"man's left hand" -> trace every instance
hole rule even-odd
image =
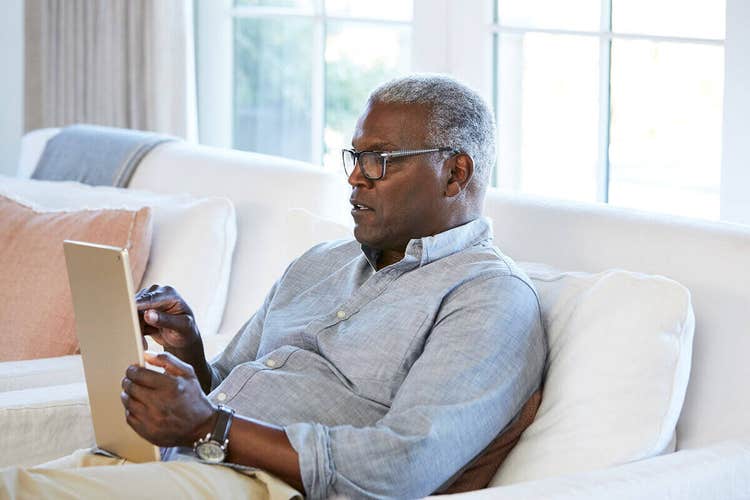
[[[185,363],[172,354],[166,352],[155,355],[144,353],[146,361],[155,366],[163,367],[165,372],[161,373],[135,365],[129,366],[122,381],[121,400],[123,404],[128,424],[141,436],[153,444],[160,446],[192,446],[195,441],[211,431],[215,418],[216,408],[205,395],[191,365]]]

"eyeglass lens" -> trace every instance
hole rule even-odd
[[[366,178],[378,178],[382,176],[383,160],[379,153],[367,152],[359,153],[358,161],[364,172]],[[343,155],[343,161],[346,174],[351,176],[356,163],[354,153],[348,150],[344,150]]]

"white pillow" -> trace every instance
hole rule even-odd
[[[226,303],[232,258],[236,239],[236,219],[233,205],[227,198],[194,198],[188,195],[161,195],[143,191],[102,186],[91,186],[73,182],[43,181],[0,176],[0,193],[12,198],[48,209],[115,208],[134,209],[151,205],[153,217],[153,236],[150,257],[141,285],[157,284],[174,286],[192,308],[203,336],[214,335],[219,328]]]
[[[663,277],[615,270],[595,274],[557,271],[539,264],[521,264],[533,281],[539,294],[550,350],[542,402],[535,419],[506,459],[490,484],[494,486],[601,468],[638,460],[674,450],[676,426],[688,383],[695,321],[689,291],[679,283]]]
[[[289,262],[298,257],[313,246],[321,242],[342,239],[353,239],[353,223],[349,225],[320,216],[302,208],[292,208],[287,211],[287,233],[285,249],[285,260]]]

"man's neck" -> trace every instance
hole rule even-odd
[[[383,268],[402,260],[405,254],[405,249],[400,251],[398,250],[383,250],[378,257],[376,270],[384,269]]]

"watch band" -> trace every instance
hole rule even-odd
[[[228,437],[234,414],[234,409],[221,404],[217,406],[217,418],[212,432],[210,432],[204,437],[195,442],[193,446],[194,451],[198,458],[208,463],[212,463],[217,464],[222,462],[227,458],[229,441]]]
[[[222,404],[218,404],[218,416],[213,430],[210,438],[224,447],[227,443],[229,433],[235,410]]]

